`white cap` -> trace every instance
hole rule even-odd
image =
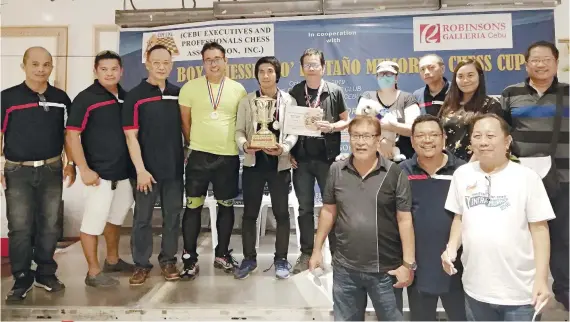
[[[398,74],[399,69],[399,65],[396,63],[392,61],[383,61],[377,65],[376,72],[377,74],[381,72],[390,72],[396,74]]]

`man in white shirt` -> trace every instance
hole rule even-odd
[[[447,250],[441,255],[444,268],[451,276],[456,272],[453,263],[457,256],[457,249],[463,244],[463,254],[461,260],[464,266],[463,283],[466,296],[466,312],[468,320],[475,321],[503,320],[514,321],[531,321],[533,316],[550,297],[548,279],[550,242],[547,221],[556,218],[540,177],[533,170],[508,160],[508,148],[512,141],[506,121],[495,115],[482,115],[474,118],[471,142],[479,161],[469,163],[461,167],[454,173],[445,207],[456,215],[452,224]]]

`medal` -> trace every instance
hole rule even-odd
[[[275,120],[272,125],[275,130],[279,130],[280,126],[278,121],[276,120]]]
[[[214,98],[212,87],[209,81],[207,80],[206,79],[207,83],[210,100],[214,110],[210,115],[211,119],[216,120],[214,119],[218,119],[218,116],[217,109],[219,105],[222,93],[225,80],[225,76],[221,81],[215,101]]]
[[[310,103],[310,96],[308,93],[308,87],[306,82],[305,84],[305,94],[307,107],[314,108],[320,107],[320,97],[322,93],[324,86],[324,82],[322,79],[319,87],[316,98],[313,104]]]

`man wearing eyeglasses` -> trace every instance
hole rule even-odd
[[[449,321],[466,321],[463,287],[461,281],[462,266],[458,259],[455,265],[461,273],[451,276],[447,275],[442,269],[439,257],[442,251],[446,246],[454,215],[445,209],[445,204],[451,180],[454,172],[465,162],[444,150],[446,140],[441,122],[437,117],[428,114],[417,117],[412,125],[411,142],[415,152],[412,158],[399,164],[410,182],[412,199],[412,210],[417,266],[414,282],[407,290],[412,321],[435,321],[438,299],[441,299]]]
[[[323,52],[317,49],[309,48],[303,53],[300,59],[305,80],[293,87],[289,93],[296,101],[299,106],[322,109],[325,117],[316,124],[322,133],[322,137],[313,137],[299,136],[297,143],[291,151],[291,160],[293,169],[293,181],[295,192],[299,202],[299,215],[298,222],[300,233],[301,253],[293,269],[294,275],[308,269],[308,262],[313,251],[314,239],[314,189],[316,180],[322,195],[325,190],[325,186],[330,166],[340,153],[341,133],[348,125],[349,113],[346,106],[342,89],[337,85],[323,79],[325,71],[325,60]],[[329,237],[330,251],[334,253],[336,243],[335,234],[331,233]]]
[[[61,228],[58,224],[58,215],[60,211],[63,186],[62,181],[69,179],[68,188],[75,180],[75,168],[71,160],[64,166],[62,159],[65,127],[64,118],[71,104],[69,97],[64,91],[49,84],[49,78],[53,69],[53,60],[51,54],[43,47],[30,47],[24,54],[22,65],[26,77],[23,83],[2,91],[1,96],[1,115],[2,125],[0,137],[0,150],[3,154],[1,165],[0,179],[5,193],[8,224],[9,252],[12,272],[15,282],[13,287],[6,297],[6,301],[20,301],[24,299],[34,283],[50,292],[58,292],[66,287],[55,275],[58,266],[53,258]],[[32,259],[38,265],[35,272],[30,270]]]
[[[381,130],[380,124],[374,116],[357,115],[349,124],[350,143],[352,152],[349,158],[334,163],[331,167],[323,196],[323,206],[320,213],[318,228],[308,268],[312,271],[322,265],[322,247],[328,234],[334,229],[337,237],[337,248],[333,255],[333,283],[334,321],[364,321],[368,294],[379,321],[403,321],[402,288],[410,285],[414,279],[415,261],[414,234],[411,212],[412,200],[408,179],[400,167],[377,152]]]
[[[130,156],[136,170],[134,221],[131,238],[131,247],[135,270],[128,283],[133,286],[144,284],[153,266],[150,262],[153,250],[152,218],[156,200],[160,196],[162,215],[162,231],[161,248],[158,258],[162,276],[168,281],[174,281],[179,279],[176,256],[178,249],[180,214],[182,210],[183,190],[183,150],[181,120],[178,104],[179,87],[167,81],[173,66],[171,52],[164,45],[155,45],[147,50],[145,66],[148,71],[148,77],[127,93],[122,111],[123,128]]]
[[[88,265],[88,272],[84,282],[89,286],[104,287],[119,285],[119,281],[106,274],[113,272],[132,272],[135,267],[119,258],[118,249],[120,234],[120,228],[133,203],[133,193],[129,178],[133,171],[122,127],[121,110],[125,92],[119,84],[123,71],[121,58],[116,52],[104,51],[95,56],[94,71],[97,78],[92,85],[77,95],[73,101],[70,114],[67,120],[67,131],[66,138],[76,163],[81,173],[81,178],[85,186],[85,207],[80,230],[81,243]],[[100,234],[104,235],[108,247],[103,269],[101,270],[97,254],[98,238]]]
[[[568,201],[569,191],[569,147],[568,143],[569,129],[568,113],[569,105],[569,85],[559,81],[557,77],[559,52],[554,44],[543,40],[530,45],[525,55],[528,78],[523,82],[507,87],[502,94],[502,103],[505,119],[512,128],[512,153],[519,158],[522,164],[527,164],[541,175],[556,215],[555,219],[548,222],[550,229],[551,245],[550,268],[554,280],[553,289],[556,300],[564,305],[565,309],[569,310],[569,205]]]
[[[226,52],[223,46],[215,42],[205,43],[201,52],[203,60],[205,75],[189,81],[182,87],[179,100],[183,126],[184,137],[189,143],[190,149],[185,174],[186,181],[185,185],[187,201],[182,223],[184,241],[183,268],[180,276],[185,279],[193,279],[199,274],[197,243],[201,227],[201,213],[210,182],[213,186],[213,192],[218,205],[217,223],[210,223],[217,226],[218,241],[215,251],[214,267],[231,274],[237,264],[229,249],[230,238],[234,225],[234,210],[233,201],[238,195],[240,161],[235,136],[235,131],[238,107],[240,100],[247,95],[245,88],[239,83],[225,76],[227,61]]]

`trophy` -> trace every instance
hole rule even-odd
[[[269,148],[275,148],[277,144],[276,136],[268,129],[268,124],[272,122],[276,108],[276,100],[269,97],[264,96],[253,99],[254,111],[253,109],[255,119],[261,126],[260,130],[253,134],[249,147],[258,149]]]

